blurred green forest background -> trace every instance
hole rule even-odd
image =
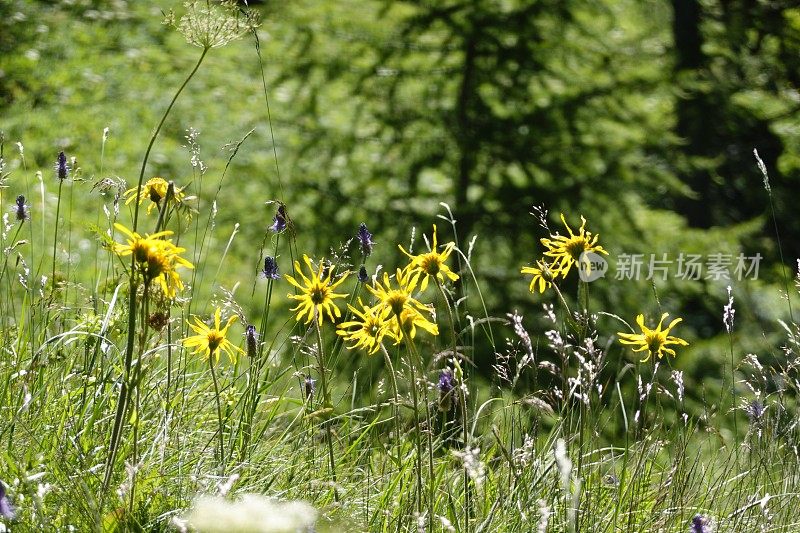
[[[202,217],[208,215],[232,144],[254,129],[236,154],[220,191],[211,254],[221,255],[235,224],[240,224],[218,282],[229,289],[239,282],[244,308],[255,316],[260,302],[247,302],[259,260],[259,248],[275,211],[274,198],[284,201],[295,226],[300,250],[319,257],[339,249],[365,221],[379,243],[368,266],[401,264],[397,243],[407,243],[416,227],[415,250],[437,222],[441,241],[455,238],[439,202],[450,204],[457,220],[458,241],[465,253],[474,235],[473,266],[492,316],[518,310],[538,338],[541,303],[557,303],[554,294],[532,295],[519,269],[541,256],[544,231],[530,213],[535,204],[549,208],[551,228],[565,232],[557,217],[562,211],[574,229],[582,213],[610,255],[610,275],[591,284],[591,307],[631,319],[641,311],[654,318],[663,310],[686,319],[676,333],[692,342],[672,364],[687,371],[688,385],[719,374],[728,352],[721,315],[729,283],[737,299],[736,356],[756,351],[765,361],[779,361],[782,331],[775,319],[789,316],[769,198],[751,150],[757,148],[768,169],[787,273],[791,279],[800,239],[795,190],[800,181],[800,6],[789,0],[472,0],[460,1],[294,0],[260,2],[260,43],[282,188],[279,184],[258,55],[252,34],[214,51],[178,103],[158,141],[147,173],[190,185]],[[49,199],[58,189],[51,170],[59,149],[76,158],[84,180],[71,183],[71,218],[65,220],[79,251],[62,260],[77,272],[95,261],[92,226],[111,197],[92,186],[104,178],[123,179],[133,187],[148,138],[175,90],[201,53],[163,23],[163,10],[181,14],[181,3],[113,0],[0,0],[0,121],[9,176],[7,200],[19,194],[37,198],[35,171],[42,170]],[[758,280],[677,280],[674,263],[667,280],[614,280],[619,254],[666,254],[674,261],[680,253],[763,255]],[[187,129],[199,130],[200,157],[209,168],[200,181],[186,145]],[[474,358],[487,374],[495,358],[490,349],[477,343]],[[618,322],[601,317],[601,332],[608,338],[621,327]],[[633,360],[633,356],[614,346],[614,361]],[[53,209],[41,214],[33,201],[33,217],[54,218]],[[574,299],[577,287],[566,282],[563,292]],[[110,128],[101,170],[102,136]],[[284,273],[290,266],[287,253],[278,260]],[[481,317],[477,298],[466,302]]]

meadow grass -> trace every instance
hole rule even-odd
[[[543,306],[542,317],[524,317],[511,310],[488,309],[473,266],[472,243],[459,243],[456,220],[446,204],[431,234],[432,221],[420,221],[425,238],[403,244],[408,263],[379,267],[371,261],[372,237],[365,225],[333,253],[299,249],[289,207],[276,201],[273,225],[264,232],[252,278],[232,280],[225,277],[225,259],[238,229],[220,236],[215,203],[241,142],[233,146],[222,173],[210,176],[188,134],[193,178],[185,183],[151,180],[147,158],[173,108],[208,55],[231,39],[249,35],[254,22],[236,12],[198,10],[175,24],[199,50],[197,64],[174,93],[150,139],[132,189],[112,180],[90,181],[86,176],[103,174],[104,134],[99,169],[84,169],[67,154],[51,168],[28,168],[22,147],[14,153],[0,141],[0,209],[3,215],[0,266],[0,480],[0,524],[13,531],[724,531],[795,531],[800,529],[796,367],[797,325],[787,322],[782,364],[769,365],[741,352],[730,335],[729,369],[687,395],[680,366],[680,325],[652,328],[658,317],[645,317],[640,328],[609,310],[594,309],[585,282],[574,300],[560,292],[560,279],[578,275],[571,244],[599,251],[597,236],[574,227],[578,214],[566,214],[568,238],[549,230],[541,263],[531,256],[521,262],[536,264],[531,292],[556,291],[559,307]],[[82,209],[89,194],[103,199],[89,240],[69,214]],[[74,253],[95,254],[92,271],[71,271]],[[491,351],[492,372],[480,372],[475,362],[480,350]],[[617,343],[619,333],[641,339],[642,353]],[[719,328],[735,331],[733,295]],[[277,151],[273,151],[279,190],[292,185],[281,182]],[[4,169],[12,158],[18,161],[14,173]]]

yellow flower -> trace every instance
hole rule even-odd
[[[417,255],[412,255],[405,250],[402,245],[398,245],[401,251],[411,259],[409,266],[416,283],[420,276],[424,276],[420,287],[423,292],[426,289],[429,277],[434,276],[441,282],[444,282],[445,276],[452,281],[458,280],[459,276],[451,271],[445,263],[455,246],[453,242],[446,244],[442,253],[438,252],[437,233],[436,225],[433,224],[432,247],[430,252]]]
[[[662,330],[662,325],[669,313],[663,313],[656,329],[649,329],[644,324],[644,314],[639,314],[635,320],[642,331],[642,334],[617,333],[620,338],[620,343],[628,345],[637,345],[640,347],[632,351],[637,352],[648,351],[647,356],[640,362],[645,362],[649,360],[651,356],[656,356],[660,359],[665,354],[676,356],[675,351],[667,346],[672,345],[687,346],[688,342],[680,338],[669,335],[671,329],[683,319],[677,318],[670,323],[666,328]]]
[[[377,298],[380,307],[389,309],[393,316],[389,326],[389,333],[399,342],[403,337],[403,330],[408,331],[409,335],[413,338],[415,334],[417,325],[434,335],[438,335],[438,328],[435,323],[428,320],[420,311],[433,315],[432,307],[424,305],[412,296],[418,277],[413,275],[409,267],[403,270],[397,269],[395,277],[396,288],[394,288],[388,273],[384,272],[383,284],[377,280],[374,286],[366,285],[367,289]],[[398,317],[403,326],[402,331],[397,323]]]
[[[146,182],[143,186],[141,192],[137,194],[137,189],[133,188],[126,190],[123,195],[127,197],[126,205],[138,200],[139,205],[146,199],[150,199],[151,203],[146,210],[148,214],[155,208],[161,208],[161,200],[167,196],[169,186],[169,182],[160,177],[153,177]],[[185,196],[181,188],[173,186],[173,192],[172,201],[178,204],[182,202]]]
[[[534,293],[538,290],[539,293],[544,293],[545,290],[551,286],[553,281],[558,277],[559,271],[541,260],[537,262],[537,267],[524,267],[520,270],[522,274],[531,274],[533,277],[530,283],[529,288],[530,292]]]
[[[387,319],[391,311],[388,307],[378,306],[371,307],[363,304],[359,297],[359,304],[363,311],[358,310],[349,304],[348,309],[360,320],[347,321],[339,325],[337,332],[346,341],[351,341],[355,343],[347,348],[352,349],[364,348],[370,356],[379,350],[383,338],[389,331],[390,324]]]
[[[228,329],[237,318],[236,314],[230,317],[224,327],[220,328],[221,313],[221,309],[217,307],[214,317],[214,327],[212,328],[203,323],[197,316],[193,316],[195,323],[187,322],[197,335],[191,336],[182,340],[185,347],[195,347],[194,354],[202,353],[207,357],[215,356],[218,364],[221,350],[227,353],[231,361],[235,363],[238,353],[244,353],[241,349],[231,343],[226,337]]]
[[[115,228],[123,233],[128,237],[127,244],[113,243],[112,248],[113,252],[122,257],[133,255],[139,271],[147,284],[153,281],[157,281],[168,298],[174,298],[177,289],[183,290],[183,284],[175,267],[194,268],[191,263],[178,255],[186,250],[176,246],[170,241],[163,238],[172,235],[172,231],[164,231],[149,235],[142,236],[119,223],[115,223]]]
[[[434,336],[438,336],[439,332],[437,325],[427,319],[415,309],[408,308],[403,310],[399,317],[399,325],[396,318],[390,321],[388,334],[396,340],[395,344],[399,344],[402,340],[406,331],[411,339],[415,338],[416,334],[416,327],[418,326]],[[432,315],[433,313],[433,308],[426,308]],[[399,327],[402,323],[402,329]]]
[[[572,265],[579,261],[584,252],[591,252],[609,255],[597,242],[599,236],[585,230],[586,219],[581,215],[582,224],[576,236],[565,220],[565,216],[561,213],[561,219],[568,231],[569,237],[559,235],[553,236],[549,239],[543,237],[540,242],[548,249],[543,255],[554,258],[551,269],[566,277]]]
[[[309,257],[305,254],[303,258],[311,274],[310,279],[304,275],[299,262],[295,261],[295,272],[301,277],[302,285],[292,275],[285,275],[286,280],[300,290],[302,294],[289,294],[288,297],[300,301],[298,305],[290,310],[297,311],[296,320],[300,321],[307,316],[305,323],[309,323],[316,317],[318,323],[322,324],[324,311],[333,323],[342,314],[332,300],[347,296],[347,294],[339,294],[332,292],[349,276],[349,271],[344,273],[338,280],[332,283],[332,269],[323,277],[323,261],[320,261],[319,269],[315,272]]]

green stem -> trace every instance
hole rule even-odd
[[[127,409],[128,399],[128,391],[135,340],[136,322],[136,296],[137,282],[135,274],[136,262],[135,254],[131,254],[131,271],[129,291],[128,326],[124,368],[124,379],[121,388],[110,442],[102,493],[101,508],[107,494],[112,475],[120,440],[122,428],[124,424],[124,415]],[[141,194],[142,183],[146,168],[153,145],[176,101],[200,67],[209,49],[205,47],[199,59],[193,69],[176,92],[151,137],[144,155],[136,188],[137,194]],[[133,232],[136,232],[138,224],[139,203],[137,198],[134,209]]]
[[[218,421],[219,449],[219,458],[221,471],[221,475],[224,476],[225,468],[224,439],[224,424],[221,406],[218,381],[217,379],[213,360],[214,352],[211,352],[208,359],[215,393],[215,397]]]
[[[448,313],[449,322],[452,334],[452,353],[453,363],[462,382],[463,388],[460,394],[458,395],[462,426],[463,445],[465,450],[468,448],[469,436],[467,420],[466,385],[464,371],[460,363],[457,350],[457,341],[454,316],[452,308],[442,285],[438,278],[435,278],[437,287],[440,292]],[[464,486],[466,517],[466,524],[469,524],[472,511],[471,492],[469,476],[465,469],[461,480]]]
[[[422,445],[420,437],[419,414],[419,404],[417,386],[417,378],[416,371],[418,356],[413,340],[410,335],[410,331],[404,327],[400,315],[395,315],[399,329],[402,333],[405,344],[408,349],[410,357],[409,364],[411,371],[411,386],[414,415],[414,443],[416,448],[415,461],[415,473],[417,489],[416,494],[416,511],[421,514],[422,512],[422,476],[421,472],[422,468]]]
[[[329,391],[327,385],[326,373],[324,363],[323,345],[322,340],[320,314],[314,317],[318,348],[316,353],[320,376],[320,381],[323,399],[324,422],[328,452],[331,477],[334,485],[333,492],[335,501],[338,502],[338,492],[335,486],[337,482],[331,425],[328,419],[328,409],[332,410],[332,404]]]

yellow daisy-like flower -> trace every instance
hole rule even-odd
[[[622,344],[640,346],[633,352],[641,352],[647,350],[647,356],[640,362],[645,362],[649,360],[652,355],[662,359],[664,354],[675,356],[675,351],[667,346],[671,345],[686,346],[688,342],[680,338],[669,335],[671,329],[680,322],[683,318],[675,318],[666,328],[662,330],[662,325],[669,313],[663,313],[656,329],[650,329],[644,325],[644,314],[639,314],[635,320],[642,331],[642,334],[617,333]]]
[[[127,197],[126,201],[126,205],[136,201],[140,204],[148,198],[151,202],[147,209],[148,215],[154,208],[160,209],[162,200],[166,197],[169,187],[169,182],[160,177],[153,177],[144,184],[140,193],[137,193],[137,188],[132,188],[125,191],[123,196]],[[182,189],[174,186],[173,191],[172,201],[176,203],[181,203],[185,197]]]
[[[302,280],[302,285],[291,275],[285,275],[286,280],[300,290],[302,294],[288,294],[289,298],[298,300],[299,304],[290,310],[297,313],[295,319],[299,321],[306,317],[305,324],[310,323],[315,317],[321,325],[324,311],[333,323],[342,314],[333,301],[338,298],[344,298],[348,294],[340,294],[333,292],[349,275],[349,271],[344,273],[337,281],[332,281],[332,268],[323,276],[324,264],[320,260],[319,269],[315,271],[309,257],[305,254],[303,258],[311,274],[311,278],[306,277],[303,273],[299,262],[295,261],[295,271]]]
[[[115,228],[127,236],[127,244],[114,243],[111,250],[121,258],[132,254],[137,264],[138,271],[142,274],[146,284],[157,280],[167,298],[174,298],[177,289],[183,290],[183,284],[176,268],[181,267],[192,269],[193,265],[187,260],[179,256],[186,249],[176,246],[166,238],[174,233],[169,230],[143,236],[130,230],[120,223],[115,223]]]
[[[437,226],[433,224],[432,247],[430,252],[414,255],[409,253],[400,245],[398,245],[399,249],[411,259],[409,266],[412,274],[416,280],[423,275],[423,277],[420,289],[423,291],[427,288],[429,278],[434,275],[440,282],[444,282],[445,276],[452,281],[458,280],[459,276],[450,270],[450,269],[445,263],[455,246],[454,242],[446,243],[442,252],[437,251],[438,246],[437,239]]]
[[[416,334],[416,328],[419,327],[434,336],[438,336],[439,332],[437,325],[426,318],[417,311],[413,309],[406,309],[399,315],[399,321],[396,319],[390,321],[388,335],[395,339],[395,344],[399,344],[402,340],[406,331],[411,339],[415,338]],[[427,311],[433,313],[433,309],[428,307]],[[402,323],[402,329],[399,327]]]
[[[543,254],[554,259],[551,269],[566,277],[572,265],[578,262],[584,253],[591,252],[608,255],[607,251],[597,244],[599,236],[585,230],[586,219],[581,215],[582,224],[576,235],[567,223],[562,212],[561,219],[568,231],[569,236],[551,235],[550,239],[542,237],[541,242],[548,250]]]
[[[434,315],[434,311],[431,306],[427,306],[413,297],[413,293],[419,276],[414,275],[408,266],[405,270],[397,269],[395,277],[397,288],[393,288],[393,284],[388,273],[384,271],[383,283],[377,280],[374,286],[366,285],[367,288],[379,302],[379,307],[388,308],[394,317],[390,320],[389,333],[399,342],[403,336],[403,332],[397,323],[397,316],[405,329],[413,339],[417,325],[434,335],[438,335],[438,327],[424,316],[421,311]]]
[[[537,262],[537,267],[524,267],[520,270],[522,274],[529,274],[533,276],[529,286],[529,291],[532,293],[538,292],[543,294],[545,290],[551,286],[553,281],[558,277],[559,271],[541,260]]]
[[[388,307],[382,306],[371,307],[363,304],[359,297],[358,301],[363,311],[358,310],[349,304],[349,309],[359,320],[347,321],[339,325],[337,332],[346,341],[353,341],[355,343],[347,349],[354,349],[363,348],[370,356],[379,350],[383,337],[389,332],[390,322],[388,318],[391,311]]]
[[[187,322],[190,327],[197,334],[183,339],[184,346],[195,349],[193,353],[197,354],[201,353],[210,358],[213,354],[216,358],[215,362],[219,363],[220,352],[225,352],[231,361],[235,363],[238,353],[245,353],[238,347],[232,344],[226,337],[228,329],[233,322],[239,317],[232,315],[227,321],[224,327],[221,327],[221,309],[217,307],[214,317],[214,328],[210,327],[203,322],[196,316],[193,316],[195,323]]]

